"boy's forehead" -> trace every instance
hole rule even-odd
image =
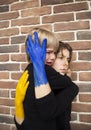
[[[59,50],[61,51],[57,54],[59,55],[68,56],[69,58],[69,54],[70,55],[68,50],[66,49],[62,49],[64,50]]]
[[[46,51],[47,50],[48,51],[52,51],[56,52],[58,50],[54,47],[47,47]]]

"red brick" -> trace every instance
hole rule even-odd
[[[9,21],[2,21],[4,22],[0,22],[0,28],[5,28],[9,27]]]
[[[91,72],[80,72],[79,76],[79,80],[82,81],[91,81]]]
[[[22,71],[24,71],[27,66],[29,63],[28,62],[26,63],[22,63],[21,66]]]
[[[5,3],[5,5],[13,3],[19,0],[6,0],[8,1],[4,0],[1,0],[0,3],[0,5],[4,5]]]
[[[0,72],[0,79],[9,79],[9,72]]]
[[[13,54],[12,53],[11,58],[12,61],[21,62],[26,62],[27,60],[27,55],[25,54]]]
[[[19,33],[19,29],[17,28],[9,28],[11,29],[6,29],[0,30],[0,36],[2,37],[5,36],[3,37],[7,36],[18,35]]]
[[[82,41],[72,42],[70,42],[70,44],[74,51],[75,50],[91,50],[91,41],[84,41],[86,40]]]
[[[21,51],[22,53],[26,53],[26,49],[25,44],[22,44],[21,47]]]
[[[72,59],[71,64],[72,66],[72,62],[76,60],[77,58],[77,52],[73,52],[75,51],[73,49],[72,55]]]
[[[91,52],[79,52],[78,55],[79,53],[78,58],[80,60],[84,60],[91,61]]]
[[[11,110],[11,115],[14,116],[15,114],[15,107],[12,107]]]
[[[6,6],[0,6],[0,13],[3,12],[8,12],[9,10],[9,6],[5,5]]]
[[[0,20],[6,20],[15,19],[19,17],[19,13],[17,12],[13,12],[11,13],[6,13],[0,14]]]
[[[25,43],[25,41],[26,37],[24,36],[19,36],[15,37],[11,37],[11,44],[14,44]]]
[[[0,45],[7,44],[9,44],[9,38],[1,38],[0,41]]]
[[[42,19],[42,23],[50,23],[61,22],[66,21],[64,22],[69,21],[73,21],[74,18],[73,13],[69,13],[65,14],[60,14],[48,16],[44,16]]]
[[[16,10],[20,10],[28,8],[38,7],[39,6],[39,2],[35,0],[30,0],[32,1],[24,1],[12,4],[11,6],[11,10],[14,10],[12,11]]]
[[[10,108],[5,106],[0,106],[0,113],[5,114],[10,114]]]
[[[22,72],[18,72],[14,73],[15,72],[11,73],[11,79],[18,80],[19,80],[20,76],[21,78]]]
[[[46,29],[51,31],[52,29],[52,28],[51,24],[46,24],[48,25],[45,24],[43,25],[38,25],[30,27],[21,27],[21,31],[23,34],[28,33],[29,33],[32,28],[34,27],[38,27]]]
[[[10,45],[8,46],[1,46],[0,49],[0,53],[10,53],[19,52],[19,46],[17,45],[11,45],[13,46]]]
[[[78,12],[80,13],[76,13],[76,17],[77,21],[79,19],[91,19],[91,12]]]
[[[13,64],[15,63],[9,63],[5,64],[0,64],[0,71],[7,71],[5,70],[10,71],[19,71],[20,69],[20,65],[17,63]]]
[[[11,98],[15,98],[15,94],[16,90],[12,90],[10,94],[11,96]],[[19,79],[19,78],[18,77],[18,79]]]
[[[82,92],[91,92],[91,83],[84,82],[86,83],[80,83],[78,84],[79,88],[79,91]]]
[[[61,32],[59,33],[55,33],[56,37],[61,41],[65,41],[68,40],[66,41],[73,40],[74,40],[74,33],[72,32]]]
[[[5,89],[15,89],[16,87],[16,82],[12,81],[0,81],[0,88]]]
[[[14,122],[14,121],[12,116],[0,115],[0,122],[2,123],[13,124]]]
[[[88,10],[88,3],[86,2],[78,2],[80,3],[76,3],[68,4],[70,3],[63,5],[59,5],[54,7],[54,13],[67,12],[77,11]]]
[[[88,94],[79,94],[79,101],[82,102],[91,102],[91,94],[86,93]]]
[[[0,97],[9,97],[9,91],[7,90],[0,90]]]
[[[72,22],[60,23],[54,24],[54,31],[60,31],[73,30],[77,30],[90,29],[90,25],[88,24],[91,24],[87,21],[80,21],[78,22]]]
[[[33,16],[40,16],[44,15],[51,14],[51,7],[52,6],[48,7],[44,6],[46,7],[38,7],[30,9],[24,10],[21,11],[21,15],[22,17]]]
[[[0,62],[5,62],[9,61],[9,55],[7,54],[1,54],[0,57]]]
[[[89,62],[73,62],[72,66],[72,70],[77,71],[81,70],[79,71],[83,70],[86,71],[91,70],[91,63]]]
[[[78,31],[77,34],[77,39],[80,40],[91,40],[91,31]]]
[[[87,114],[80,114],[79,117],[80,122],[82,122],[91,123],[91,115]]]
[[[84,104],[80,103],[72,103],[72,111],[81,112],[91,112],[91,104],[82,103]]]
[[[42,6],[47,5],[49,5],[60,4],[65,3],[72,2],[74,0],[41,0],[41,4]]]
[[[11,130],[16,130],[16,126],[14,125],[12,125],[11,128]]]
[[[73,72],[71,77],[72,81],[76,81],[77,79],[77,73]]]
[[[71,113],[71,121],[76,121],[77,119],[77,113]]]
[[[11,128],[9,124],[5,124],[1,123],[3,124],[0,123],[0,129],[3,130],[10,130],[10,128]]]
[[[91,124],[78,123],[71,123],[71,129],[74,130],[90,130],[91,128]]]
[[[4,99],[0,98],[0,105],[7,106],[14,106],[14,100],[12,99],[6,99],[2,98]]]
[[[39,24],[40,20],[39,22],[39,17],[37,16],[35,17],[33,17],[21,19],[12,20],[11,22],[11,26],[15,26],[28,25],[34,25]]]

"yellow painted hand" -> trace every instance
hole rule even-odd
[[[29,83],[28,78],[29,74],[28,76],[28,71],[25,71],[19,80],[17,86],[16,85],[16,90],[15,103],[15,116],[18,118],[23,119],[24,117],[24,113],[23,102],[26,94],[26,90],[27,90]]]

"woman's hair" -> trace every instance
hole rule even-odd
[[[61,52],[59,51],[63,52],[64,49],[67,49],[69,52],[70,57],[69,62],[70,64],[72,57],[72,47],[67,43],[66,43],[59,41],[59,47],[57,53]]]
[[[56,37],[55,37],[54,33],[51,32],[45,29],[42,28],[34,28],[30,30],[29,34],[32,37],[32,39],[34,39],[34,32],[37,32],[38,34],[39,41],[41,46],[42,45],[42,41],[46,38],[47,39],[47,48],[51,47],[50,48],[52,47],[56,50],[53,51],[57,52],[59,46],[59,44]],[[27,40],[27,38],[26,39]],[[28,56],[29,57],[29,56]],[[29,59],[29,58],[28,59]]]

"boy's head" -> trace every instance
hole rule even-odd
[[[59,47],[57,52],[57,56],[55,61],[53,65],[53,68],[60,73],[64,75],[65,74],[66,74],[69,68],[72,56],[72,50],[71,46],[67,43],[59,42]]]
[[[62,53],[64,49],[68,50],[69,52],[69,64],[71,62],[72,56],[72,47],[67,43],[66,43],[59,41],[59,47],[57,51],[58,54],[61,50]]]
[[[45,39],[46,37],[47,41],[47,46],[46,53],[47,51],[46,56],[45,64],[47,64],[51,66],[52,66],[56,57],[55,54],[57,52],[58,48],[59,45],[55,36],[53,33],[45,29],[39,28],[33,28],[30,32],[30,34],[33,40],[34,38],[34,32],[37,32],[38,34],[38,36],[39,40],[41,46],[42,44],[43,39]]]

